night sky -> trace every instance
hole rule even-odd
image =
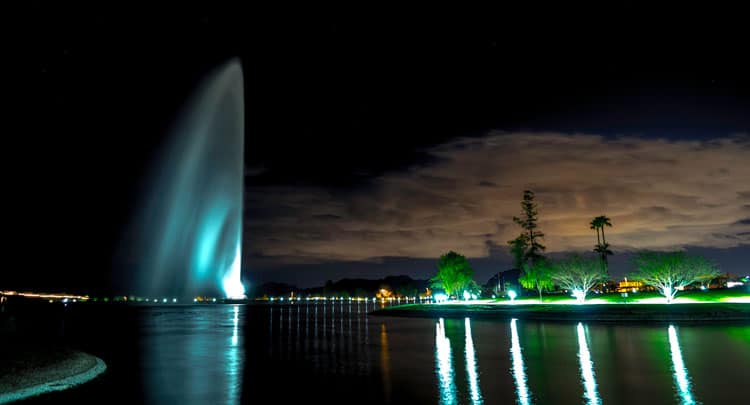
[[[30,2],[8,21],[17,37],[8,56],[21,91],[12,98],[20,125],[5,124],[6,227],[14,237],[5,254],[12,259],[1,273],[0,287],[129,292],[130,269],[137,261],[123,241],[157,153],[175,119],[200,80],[231,57],[239,57],[244,67],[246,107],[246,173],[243,278],[251,284],[274,280],[310,286],[345,277],[380,277],[394,273],[429,278],[439,255],[453,249],[469,257],[482,283],[495,272],[511,267],[506,242],[520,231],[512,222],[524,189],[535,190],[549,254],[592,249],[596,239],[587,222],[605,213],[615,226],[606,230],[614,255],[612,273],[619,277],[629,270],[628,253],[636,249],[687,248],[715,260],[724,272],[747,273],[750,252],[750,86],[746,25],[728,18],[732,10],[645,8],[622,3],[608,8],[552,9],[505,9],[461,11],[450,9],[241,9],[217,5],[135,8],[79,7]]]

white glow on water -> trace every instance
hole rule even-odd
[[[521,405],[529,405],[531,397],[527,385],[527,381],[523,359],[516,324],[518,319],[511,319],[511,348],[512,368],[514,380],[516,387],[516,391],[518,398],[518,403]]]
[[[436,365],[438,378],[440,399],[440,404],[456,404],[457,402],[453,368],[450,342],[445,333],[444,321],[441,317],[436,325]]]
[[[687,370],[684,364],[675,327],[671,324],[668,328],[669,341],[675,382],[677,387],[678,392],[677,392],[683,405],[694,404],[696,403],[692,396],[690,379],[688,375]]]
[[[476,358],[471,331],[471,325],[470,318],[466,317],[465,320],[465,352],[467,376],[469,383],[472,404],[482,404],[483,402],[479,383],[479,379],[477,369]]]
[[[229,269],[224,277],[222,282],[225,295],[229,298],[238,299],[246,298],[245,293],[245,289],[241,280],[241,251],[238,245],[235,252],[235,257]]]
[[[578,337],[580,370],[584,386],[584,396],[587,404],[601,404],[601,400],[598,395],[597,386],[593,369],[593,364],[587,343],[583,325],[579,322],[577,326],[577,333]]]
[[[235,404],[240,402],[242,383],[242,377],[244,365],[244,351],[239,341],[239,320],[240,305],[232,305],[232,335],[230,339],[229,345],[226,349],[226,355],[225,372],[227,385],[226,390],[228,397],[226,403]]]
[[[236,346],[238,343],[238,323],[239,307],[234,305],[233,331],[233,335],[231,340],[232,346]]]

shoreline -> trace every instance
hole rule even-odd
[[[0,393],[0,404],[8,403],[26,399],[53,392],[61,391],[76,387],[94,379],[106,371],[107,365],[102,359],[87,353],[69,350],[61,360],[41,365],[30,361],[24,364],[25,368],[17,371],[12,377],[20,380],[9,383],[1,380],[8,378],[3,375],[0,381],[10,386],[16,385],[21,387]],[[73,368],[73,374],[68,373]]]
[[[543,321],[590,322],[649,323],[678,322],[713,323],[731,322],[750,323],[750,305],[729,303],[711,304],[702,303],[661,305],[649,304],[617,304],[611,305],[591,304],[571,305],[549,304],[524,304],[520,305],[504,304],[449,304],[415,304],[395,306],[370,312],[369,315],[378,316],[410,317],[419,318],[466,318],[507,320],[514,319]]]

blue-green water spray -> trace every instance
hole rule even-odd
[[[240,277],[241,266],[244,132],[244,99],[242,70],[239,61],[233,60],[210,75],[198,90],[195,97],[178,122],[169,143],[162,151],[143,211],[137,237],[142,255],[141,288],[149,294],[164,294],[189,296],[222,292],[229,297],[239,297],[245,293]]]

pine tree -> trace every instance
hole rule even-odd
[[[522,217],[513,217],[513,221],[523,229],[521,235],[515,239],[508,242],[511,246],[512,253],[515,253],[519,246],[523,246],[523,262],[533,264],[543,258],[545,247],[540,241],[545,236],[542,232],[538,230],[538,216],[537,205],[534,201],[535,194],[529,190],[525,190],[521,204],[523,215]]]

